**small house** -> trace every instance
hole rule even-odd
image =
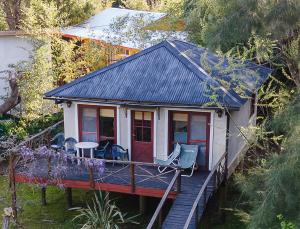
[[[201,170],[210,170],[224,153],[228,151],[228,163],[229,167],[235,164],[241,154],[247,146],[245,135],[250,133],[241,133],[241,129],[245,129],[250,126],[255,126],[256,118],[256,97],[257,91],[270,73],[270,69],[255,64],[247,61],[242,63],[236,59],[231,63],[228,59],[221,57],[193,44],[177,40],[162,42],[133,55],[55,89],[45,94],[45,98],[54,100],[62,105],[64,113],[64,125],[65,137],[72,137],[79,141],[92,141],[104,145],[107,141],[120,145],[124,148],[128,149],[130,160],[144,162],[154,162],[154,158],[161,159],[166,159],[173,149],[175,143],[199,145],[197,163]]]

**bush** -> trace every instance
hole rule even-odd
[[[99,198],[96,192],[91,206],[87,204],[87,208],[79,208],[75,209],[80,213],[72,220],[79,220],[83,222],[82,229],[102,229],[113,228],[118,229],[120,224],[130,223],[139,224],[133,220],[137,216],[127,217],[126,213],[122,213],[119,208],[115,204],[115,203],[110,200],[107,194],[104,198],[101,192],[99,192]]]
[[[54,124],[63,119],[63,115],[62,112],[61,112],[49,115],[30,121],[20,118],[21,119],[16,118],[12,119],[1,120],[0,118],[0,136],[4,136],[8,137],[15,136],[18,140],[22,140],[31,135],[33,135]]]

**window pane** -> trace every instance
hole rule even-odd
[[[142,120],[142,112],[134,112],[135,116],[134,114],[134,119],[137,120]]]
[[[101,136],[110,137],[114,137],[114,118],[112,117],[100,117],[100,134]]]
[[[140,126],[141,128],[142,124],[142,120],[134,120],[134,125],[136,126]]]
[[[143,142],[151,142],[151,128],[144,128],[143,131]]]
[[[143,126],[146,127],[151,127],[151,120],[147,121],[149,120],[144,120],[143,122]]]
[[[151,121],[151,112],[144,112],[144,120],[146,120]]]
[[[136,127],[135,130],[135,140],[138,141],[142,141],[142,127]]]
[[[82,136],[82,141],[91,142],[97,142],[97,134],[96,133],[88,134],[83,133]]]
[[[191,115],[190,132],[190,139],[193,140],[206,140],[206,123],[207,117],[203,115],[199,115],[193,114]]]
[[[187,143],[187,128],[188,122],[177,121],[173,121],[173,141],[176,142],[183,143]]]
[[[188,120],[188,114],[182,113],[173,113],[173,121],[180,121],[187,122]]]
[[[82,131],[85,132],[96,132],[97,128],[96,129],[97,117],[97,110],[93,108],[83,108],[82,111]]]
[[[105,109],[101,108],[100,111],[100,116],[103,117],[109,117],[113,118],[114,116],[114,109]]]

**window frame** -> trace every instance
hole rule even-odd
[[[78,121],[79,137],[79,141],[82,141],[83,133],[82,128],[83,130],[82,121],[82,113],[84,108],[91,108],[96,109],[96,116],[97,114],[96,123],[96,130],[97,142],[100,143],[100,141],[111,140],[113,140],[114,144],[117,144],[117,107],[111,106],[106,106],[92,105],[82,104],[78,104]],[[100,132],[101,128],[100,127],[100,109],[113,109],[114,111],[114,137],[109,137],[105,139],[101,139],[101,135],[102,136]]]
[[[174,110],[170,111],[169,109],[169,113],[168,115],[169,119],[168,144],[168,153],[171,153],[173,144],[177,143],[173,140],[173,134],[174,136],[173,129],[173,117],[174,113],[179,113],[186,114],[188,115],[187,134],[187,143],[181,143],[184,144],[192,144],[196,143],[197,144],[201,143],[205,143],[206,149],[206,165],[202,168],[208,170],[209,159],[210,143],[210,132],[211,114],[210,112],[206,112],[186,111],[178,111]],[[191,121],[191,116],[193,115],[199,115],[206,116],[206,140],[192,140],[190,139]]]

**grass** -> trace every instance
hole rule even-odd
[[[47,186],[47,205],[45,206],[41,205],[41,195],[40,188],[35,185],[21,184],[17,184],[17,204],[21,207],[19,212],[18,219],[23,228],[38,229],[47,228],[52,229],[63,228],[80,228],[79,222],[72,221],[73,217],[78,213],[68,210],[64,191],[52,186]],[[206,226],[200,228],[228,229],[235,228],[246,228],[248,224],[244,222],[247,217],[239,212],[235,211],[240,194],[236,189],[234,184],[231,182],[228,187],[227,200],[223,206],[223,212],[225,215],[225,221],[219,220],[216,214],[215,202],[217,198],[211,200],[201,225],[204,221]],[[135,215],[139,213],[139,204],[137,196],[110,193],[110,197],[114,199],[117,205],[121,210],[122,212],[126,212],[130,215]],[[140,216],[135,220],[141,223],[138,225],[124,225],[120,228],[136,229],[141,228],[145,228],[151,217],[159,201],[157,198],[147,198],[146,213],[144,216]],[[74,207],[85,207],[87,202],[90,203],[93,196],[94,196],[93,191],[89,190],[72,189]],[[7,176],[0,176],[0,210],[10,206],[10,195],[8,191],[8,181]],[[170,207],[171,203],[170,201],[167,206]],[[163,212],[167,213],[167,209]],[[0,221],[3,219],[0,216]]]
[[[78,212],[69,210],[67,208],[67,204],[64,191],[54,186],[48,186],[46,194],[47,198],[47,205],[45,206],[41,205],[41,192],[39,186],[33,185],[18,183],[17,186],[17,202],[20,209],[18,216],[19,223],[25,228],[36,229],[45,228],[49,229],[64,228],[80,228],[80,222],[71,221]],[[127,212],[130,216],[138,214],[139,208],[138,198],[135,196],[123,195],[114,193],[110,193],[110,198],[114,199],[115,202],[122,212]],[[86,203],[90,203],[94,195],[93,191],[89,190],[72,189],[73,203],[73,207],[85,207]],[[148,211],[145,216],[137,216],[136,221],[140,222],[140,225],[135,225],[131,224],[122,226],[121,228],[135,229],[136,228],[145,228],[150,219],[151,215],[158,203],[158,199],[152,198],[148,200],[149,211]],[[8,191],[8,180],[7,176],[0,176],[0,210],[10,206],[10,195]],[[1,225],[2,223],[2,218],[0,217]]]

